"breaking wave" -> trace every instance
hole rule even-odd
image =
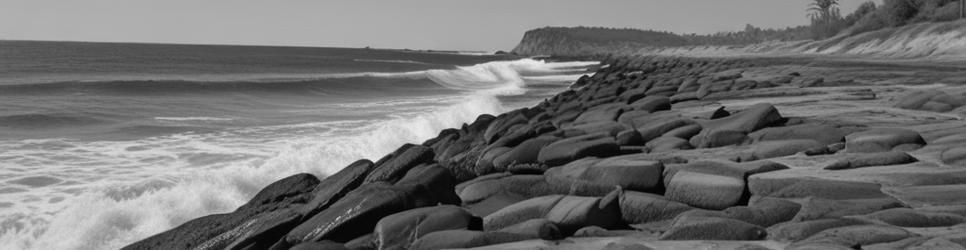
[[[323,177],[338,171],[348,164],[360,158],[377,159],[406,143],[419,143],[437,135],[440,130],[471,122],[480,114],[498,114],[509,109],[498,97],[509,93],[495,90],[524,89],[527,75],[572,75],[575,67],[591,65],[596,62],[578,62],[558,63],[524,59],[524,60],[491,62],[452,69],[399,73],[379,73],[378,77],[426,79],[446,88],[460,90],[459,94],[436,100],[420,100],[435,105],[421,110],[401,110],[389,118],[297,124],[290,128],[276,126],[242,128],[237,134],[259,134],[265,137],[247,136],[228,143],[221,133],[186,133],[119,142],[83,142],[57,139],[0,142],[0,159],[27,153],[72,152],[85,163],[65,168],[75,171],[86,171],[86,177],[55,176],[58,171],[49,171],[28,181],[46,185],[35,190],[27,186],[13,190],[0,190],[19,203],[0,203],[0,245],[16,249],[114,249],[174,227],[194,218],[210,214],[229,212],[245,202],[263,187],[283,177],[304,172]],[[289,138],[277,138],[279,129],[305,129],[305,125],[326,132]],[[158,117],[154,119],[169,121],[220,121],[229,118],[200,117]],[[58,157],[36,159],[36,167],[41,167]],[[374,103],[375,107],[392,108],[391,102],[387,104]],[[120,88],[127,87],[116,83],[101,83]]]

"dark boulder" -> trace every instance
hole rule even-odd
[[[517,110],[514,112],[506,113],[495,118],[489,125],[486,129],[483,134],[483,138],[485,142],[489,143],[493,142],[507,132],[507,129],[510,127],[518,124],[527,123],[528,121],[527,117],[523,114],[522,110]]]
[[[795,176],[776,178],[769,177],[767,178],[759,176],[750,176],[748,179],[748,188],[752,195],[763,197],[788,198],[801,198],[812,197],[837,200],[854,199],[867,199],[890,198],[892,197],[883,193],[879,184],[866,182],[839,180],[823,179],[811,177],[799,176]]]
[[[625,103],[629,103],[627,104],[633,103],[647,96],[646,94],[647,90],[648,89],[642,88],[637,88],[626,91],[620,95],[620,99],[625,101]]]
[[[714,175],[694,172],[682,171],[675,174],[673,179],[668,184],[665,196],[672,200],[690,205],[695,207],[709,209],[723,209],[741,203],[745,193],[745,180],[731,176]]]
[[[915,91],[898,98],[895,107],[906,109],[931,111],[936,112],[947,112],[957,108],[966,104],[966,96],[961,93],[950,93],[949,91],[937,90],[922,90],[920,91]]]
[[[433,199],[435,195],[424,185],[415,185],[408,182],[397,185],[393,185],[383,182],[367,183],[354,190],[328,208],[315,215],[293,229],[285,236],[285,243],[292,245],[304,242],[326,240],[346,242],[371,232],[374,228],[379,219],[395,213],[422,206],[434,205],[441,202]]]
[[[814,123],[806,123],[802,124],[779,127],[772,127],[764,128],[749,134],[749,138],[756,142],[762,141],[803,139],[814,140],[824,144],[830,144],[844,142],[847,131],[827,125]]]
[[[860,217],[872,219],[884,222],[888,224],[903,227],[948,227],[963,223],[966,223],[966,217],[956,214],[936,212],[918,211],[908,208],[894,208],[868,214]]]
[[[878,243],[892,242],[915,236],[917,235],[899,227],[883,225],[857,225],[851,226],[839,227],[825,230],[814,235],[804,240],[795,243],[789,247],[793,249],[797,245],[820,244],[826,244],[857,248],[862,249],[862,247]]]
[[[899,146],[907,144],[916,145],[920,147],[926,144],[925,140],[922,138],[918,132],[912,130],[896,128],[879,128],[850,134],[846,136],[846,150],[851,153],[866,153],[891,151]]]
[[[694,208],[682,203],[669,200],[662,196],[653,194],[631,191],[625,191],[621,194],[620,203],[621,213],[623,221],[628,224],[640,224],[668,220],[672,219],[684,212],[695,209]]]
[[[570,132],[575,136],[587,134],[594,134],[601,133],[613,136],[617,135],[618,133],[627,129],[627,127],[620,123],[613,121],[603,121],[584,123],[568,126],[561,127],[566,131],[580,131],[577,133]],[[571,135],[567,135],[567,137],[571,137]]]
[[[229,249],[233,250],[246,249],[267,249],[277,242],[290,230],[296,226],[301,222],[302,215],[291,210],[278,210],[271,212],[261,214],[252,220],[218,236],[195,249]],[[233,238],[236,239],[225,247],[222,240]]]
[[[771,240],[791,242],[800,241],[826,229],[856,225],[871,224],[868,222],[856,219],[842,218],[828,218],[826,219],[820,219],[804,221],[796,221],[783,223],[772,226],[767,229],[768,233],[768,239]]]
[[[635,129],[629,129],[619,132],[616,136],[616,141],[619,146],[640,146],[646,144],[644,140],[640,133]]]
[[[461,201],[458,195],[453,191],[458,182],[448,169],[436,164],[430,165],[421,165],[413,168],[401,179],[395,185],[412,189],[414,188],[418,192],[414,199],[428,199],[428,205],[435,205],[436,203],[453,204],[460,204]]]
[[[711,217],[687,216],[681,216],[676,219],[668,230],[660,236],[660,240],[760,240],[765,238],[767,234],[764,228],[751,224],[737,220],[725,218]]]
[[[565,235],[569,235],[580,228],[593,225],[608,228],[614,228],[622,224],[619,203],[619,192],[613,192],[602,198],[592,197],[555,195],[539,197],[527,200],[511,205],[484,217],[483,222],[484,229],[488,231],[497,230],[533,219],[544,218],[555,223]]]
[[[665,180],[667,187],[664,195],[670,199],[700,208],[721,210],[731,206],[746,203],[749,196],[746,185],[747,177],[754,174],[786,169],[787,166],[767,161],[750,162],[741,164],[718,161],[701,161],[667,169],[665,175]]]
[[[756,130],[777,124],[784,120],[775,107],[770,104],[764,103],[760,103],[754,105],[743,111],[723,118],[707,121],[702,124],[703,130],[691,140],[693,145],[699,148],[703,148],[723,146],[739,143],[744,140],[739,141],[734,138],[742,138],[743,136]]]
[[[303,208],[302,214],[311,216],[326,208],[340,198],[350,191],[361,185],[364,178],[374,166],[373,162],[364,159],[355,162],[347,166],[338,172],[322,180],[312,192],[313,194],[312,198]]]
[[[370,233],[371,234],[364,235],[345,243],[344,246],[350,250],[375,250],[379,248],[376,243],[374,234]]]
[[[685,150],[692,149],[692,147],[688,140],[683,139],[678,137],[668,136],[661,136],[650,141],[645,144],[645,146],[649,152],[655,153],[671,151],[676,150]]]
[[[670,96],[670,102],[673,103],[679,103],[689,101],[695,101],[701,99],[697,97],[697,93],[695,92],[686,92],[684,93],[680,93]]]
[[[500,232],[523,235],[536,239],[551,240],[557,240],[562,239],[565,237],[555,223],[547,219],[541,218],[537,219],[532,219],[498,230]]]
[[[966,146],[954,146],[946,149],[941,152],[940,157],[943,163],[955,166],[966,166]]]
[[[536,163],[531,163],[529,164],[514,164],[507,167],[507,172],[518,175],[541,175],[546,172],[549,168],[548,166],[542,164]]]
[[[749,156],[742,159],[744,161],[773,158],[791,155],[817,148],[826,148],[826,145],[814,140],[808,139],[792,139],[790,140],[780,140],[762,141],[755,144],[752,149]]]
[[[904,152],[882,152],[878,153],[862,154],[852,155],[826,166],[822,169],[831,170],[840,170],[862,168],[869,167],[895,165],[913,163],[918,161],[917,159]]]
[[[506,169],[508,166],[516,164],[527,164],[538,163],[538,157],[540,150],[546,146],[560,139],[553,136],[541,136],[539,137],[533,138],[523,142],[509,150],[502,153],[501,156],[496,158],[493,163],[496,169]]]
[[[680,216],[715,217],[733,219],[745,222],[762,227],[767,227],[793,219],[802,206],[792,201],[777,199],[765,199],[749,206],[740,206],[730,207],[720,211],[698,210],[692,210],[684,213]]]
[[[345,250],[349,249],[342,244],[337,242],[329,241],[324,241],[320,242],[307,242],[296,245],[288,250]],[[260,247],[256,249],[261,249]]]
[[[619,117],[617,121],[622,124],[628,127],[632,128],[636,127],[635,124],[643,121],[648,120],[652,113],[652,112],[647,111],[634,110],[625,112]]]
[[[569,179],[585,181],[608,186],[620,186],[627,190],[646,191],[652,190],[660,186],[664,168],[663,164],[659,162],[632,159],[616,157],[601,160],[592,164],[584,164],[580,162],[576,162],[559,167],[549,169],[545,174],[546,176]]]
[[[676,137],[681,138],[687,140],[696,135],[702,130],[701,124],[690,124],[692,125],[683,126],[669,131],[663,134],[662,136]]]
[[[482,155],[477,159],[474,168],[474,173],[482,175],[488,174],[494,172],[499,172],[500,168],[496,167],[495,161],[500,160],[504,160],[504,162],[506,158],[504,155],[513,149],[509,147],[498,147],[489,147],[483,151]]]
[[[803,221],[826,218],[835,218],[847,216],[868,214],[877,211],[893,208],[901,207],[904,205],[892,198],[847,199],[830,199],[810,197],[800,201],[802,208],[791,221]]]
[[[551,166],[559,166],[578,159],[590,156],[604,157],[619,154],[620,150],[614,139],[606,134],[592,134],[588,135],[580,136],[560,140],[548,145],[540,150],[538,157],[539,162]]]
[[[433,162],[434,154],[432,150],[428,147],[420,145],[406,144],[392,154],[385,157],[376,163],[374,167],[365,179],[364,183],[382,182],[383,181],[392,183],[396,181],[404,175],[410,169],[420,164]]]
[[[411,246],[410,250],[429,250],[450,249],[471,248],[534,239],[532,235],[524,235],[501,232],[487,232],[464,230],[449,230],[430,233],[416,240]]]
[[[666,96],[657,95],[653,96],[648,96],[629,104],[629,107],[634,110],[650,112],[652,113],[658,111],[671,109],[671,104],[670,99]]]
[[[123,249],[186,249],[204,246],[217,247],[225,247],[237,240],[251,234],[259,234],[265,232],[273,232],[274,226],[265,224],[270,220],[286,221],[294,216],[298,217],[297,213],[293,214],[292,209],[298,209],[311,198],[312,192],[320,181],[311,174],[297,174],[280,180],[266,186],[248,202],[231,213],[210,215],[189,221],[177,227],[136,242],[124,247]],[[268,240],[272,235],[268,233],[260,237],[254,237],[260,242]]]
[[[624,105],[622,104],[612,104],[608,105],[603,105],[591,108],[585,111],[572,122],[576,124],[605,121],[615,121],[620,115],[623,111]]]
[[[660,137],[664,134],[675,129],[694,124],[695,123],[693,120],[684,118],[677,118],[679,119],[663,120],[659,120],[650,122],[637,127],[637,129],[641,134],[642,138],[646,141],[650,141],[656,138]]]
[[[474,217],[467,211],[457,206],[449,205],[419,208],[401,212],[384,217],[376,225],[374,231],[374,236],[378,249],[409,249],[412,242],[426,234],[438,231],[461,229],[480,229],[479,218]]]
[[[567,178],[557,178],[540,175],[517,175],[496,174],[486,176],[461,184],[457,187],[457,191],[465,206],[475,215],[484,216],[510,205],[527,199],[554,194],[569,194],[585,196],[603,196],[613,190],[614,186],[606,185],[583,181],[577,181]]]

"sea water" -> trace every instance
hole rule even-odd
[[[410,51],[330,48],[0,41],[0,249],[115,249],[201,216],[232,211],[269,183],[289,175],[306,172],[322,178],[361,158],[377,159],[406,143],[420,143],[435,136],[442,129],[461,126],[482,114],[495,114],[534,104],[566,88],[596,62],[552,62],[508,57]]]

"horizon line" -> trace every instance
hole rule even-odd
[[[403,51],[430,52],[461,52],[484,53],[491,53],[496,51],[480,50],[462,50],[440,49],[424,49],[402,48],[381,48],[368,46],[360,47],[348,47],[299,45],[287,45],[281,44],[277,45],[259,44],[240,44],[218,43],[200,43],[178,42],[152,42],[134,41],[130,42],[124,41],[93,41],[71,40],[53,40],[31,39],[12,39],[0,38],[0,42],[51,42],[90,43],[113,44],[131,44],[154,45],[173,45],[196,46],[233,46],[256,47],[273,47],[296,48],[311,48],[322,49],[326,48],[333,49],[367,49],[380,50]]]

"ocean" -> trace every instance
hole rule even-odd
[[[419,143],[435,136],[442,129],[461,126],[482,114],[495,114],[535,104],[565,88],[597,62],[556,62],[506,56],[367,49],[208,45],[182,45],[13,41],[0,41],[0,249],[115,249],[204,215],[233,211],[268,183],[302,171],[324,177],[360,158],[377,159],[406,143]]]

